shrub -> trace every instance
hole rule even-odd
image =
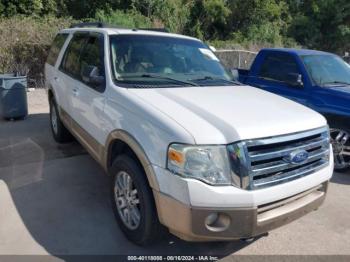
[[[29,84],[38,86],[43,84],[43,69],[49,48],[54,37],[60,29],[67,27],[74,22],[71,18],[56,18],[49,16],[39,18],[19,16],[8,18],[0,18],[0,73],[15,71],[23,75],[28,75]]]

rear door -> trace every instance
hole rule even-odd
[[[64,111],[64,113],[68,113],[72,117],[74,113],[72,107],[72,96],[74,96],[74,87],[79,84],[80,78],[80,66],[79,61],[81,52],[87,40],[87,33],[75,33],[69,43],[64,54],[60,64],[56,81],[60,87],[60,89],[63,94],[63,99],[64,103],[60,103],[60,105]]]
[[[289,80],[292,74],[296,75],[298,74],[302,75],[302,70],[301,66],[298,61],[295,57],[288,53],[282,52],[274,52],[276,51],[266,54],[262,61],[261,66],[257,73],[257,77],[253,80],[254,86],[255,86],[270,92],[280,95],[298,102],[307,106],[308,102],[309,95],[306,88],[303,86],[290,85]]]
[[[66,100],[65,93],[63,89],[58,80],[58,73],[57,69],[59,65],[60,58],[66,46],[65,44],[68,38],[69,34],[67,33],[59,33],[55,38],[50,49],[45,65],[45,76],[46,86],[52,87],[55,93],[55,98],[57,103],[62,107],[66,108]]]

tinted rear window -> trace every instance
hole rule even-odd
[[[261,77],[270,79],[285,82],[288,78],[288,74],[293,73],[299,73],[298,66],[295,60],[292,56],[288,54],[277,53],[275,54],[270,54],[266,56],[261,66],[261,71],[260,69],[259,76]]]
[[[51,65],[54,66],[55,64],[61,49],[65,42],[68,36],[68,34],[58,34],[55,38],[49,52],[49,54],[46,62]]]
[[[66,50],[63,58],[61,64],[60,69],[72,77],[78,79],[80,79],[80,57],[81,51],[85,44],[88,38],[88,34],[82,34],[76,33],[73,37],[68,46]]]

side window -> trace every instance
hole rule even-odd
[[[55,38],[50,49],[46,62],[51,65],[54,66],[55,64],[61,49],[63,46],[68,36],[68,34],[64,33],[60,34],[58,34]]]
[[[262,64],[261,67],[260,71],[258,75],[260,77],[278,81],[286,82],[290,79],[290,75],[293,74],[300,74],[298,67],[298,66],[295,60],[291,55],[287,54],[270,54],[265,57],[265,59]]]
[[[77,79],[80,79],[80,63],[79,63],[81,51],[87,39],[87,34],[75,34],[71,40],[67,48],[63,58],[60,66],[60,70]]]
[[[86,73],[93,74],[93,76],[98,78],[103,77],[104,79],[105,74],[104,63],[103,40],[102,36],[93,35],[89,37],[81,54],[80,59],[80,75],[83,76]],[[85,84],[95,88],[97,86],[92,84],[89,80],[84,77],[81,79]]]

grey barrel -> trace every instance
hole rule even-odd
[[[27,91],[26,93],[27,83],[27,76],[18,76],[15,74],[0,74],[0,117],[7,119],[18,119],[25,118],[28,114]]]

